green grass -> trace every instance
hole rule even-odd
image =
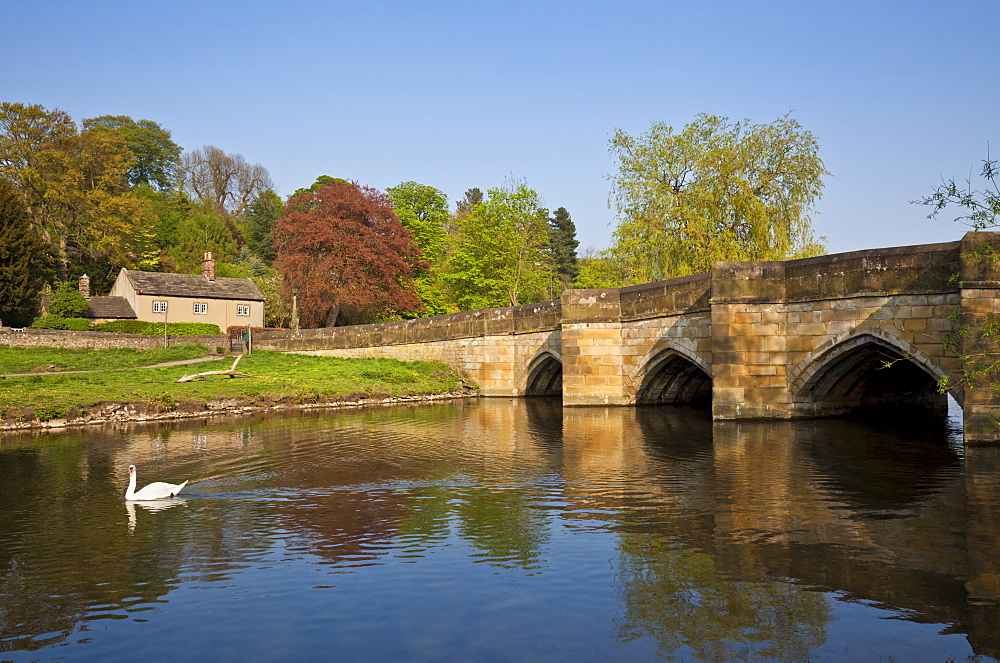
[[[143,351],[133,349],[83,350],[72,350],[53,348],[16,348],[0,346],[0,374],[25,373],[40,367],[54,366],[61,370],[107,370],[147,365],[206,356],[210,353],[203,345],[191,344]]]
[[[233,358],[172,367],[74,374],[56,374],[0,378],[0,410],[8,420],[16,418],[19,409],[34,406],[36,418],[54,418],[107,401],[143,402],[156,405],[161,411],[173,410],[183,401],[201,401],[217,398],[254,397],[265,401],[306,403],[358,395],[388,394],[396,396],[444,393],[461,388],[461,376],[445,365],[431,362],[405,362],[389,359],[344,359],[258,351],[240,361],[237,370],[252,374],[252,378],[231,378],[224,376],[210,376],[183,383],[175,382],[182,375],[230,368]],[[89,352],[45,349],[33,359],[34,365],[53,363],[71,366],[90,366]],[[138,352],[140,365],[166,361],[161,351]],[[128,355],[111,355],[103,360],[110,366],[113,357],[117,357],[115,367],[121,367]],[[1,349],[0,361],[14,361],[7,358],[8,349]],[[202,348],[196,355],[205,354]]]

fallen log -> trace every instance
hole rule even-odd
[[[238,355],[234,361],[230,369],[226,370],[208,371],[184,376],[176,380],[177,383],[187,382],[200,377],[216,375],[224,375],[231,378],[236,377],[252,377],[254,376],[235,370],[237,365],[244,355]]]

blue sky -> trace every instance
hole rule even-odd
[[[787,112],[817,136],[830,176],[813,222],[832,252],[958,239],[966,228],[947,219],[926,220],[926,208],[909,204],[945,177],[965,178],[985,157],[989,141],[1000,155],[999,0],[936,2],[651,2],[581,3],[549,1],[489,3],[427,2],[105,2],[0,0],[5,36],[0,42],[0,99],[67,110],[77,120],[111,113],[156,121],[185,149],[211,144],[266,166],[282,196],[326,173],[384,189],[409,179],[444,190],[452,204],[470,187],[491,188],[512,176],[526,179],[550,208],[566,206],[577,226],[581,246],[607,247],[616,217],[608,205],[608,175],[616,169],[606,147],[616,127],[637,135],[659,120],[680,127],[702,112],[767,123]]]

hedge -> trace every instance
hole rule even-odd
[[[65,318],[55,315],[47,315],[37,319],[31,324],[31,328],[85,331],[92,331],[149,335],[164,335],[164,323],[158,323],[134,320],[121,320],[91,325],[89,320],[82,318]],[[188,323],[178,322],[167,324],[167,335],[174,336],[197,335],[221,335],[219,325],[204,323]]]

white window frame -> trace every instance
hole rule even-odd
[[[205,315],[208,313],[207,308],[207,303],[197,303],[197,302],[193,304],[193,310],[194,314],[200,314]]]
[[[168,306],[168,301],[153,301],[153,313],[163,313],[167,312]]]
[[[237,316],[244,316],[249,317],[251,313],[250,312],[250,305],[237,305]]]

